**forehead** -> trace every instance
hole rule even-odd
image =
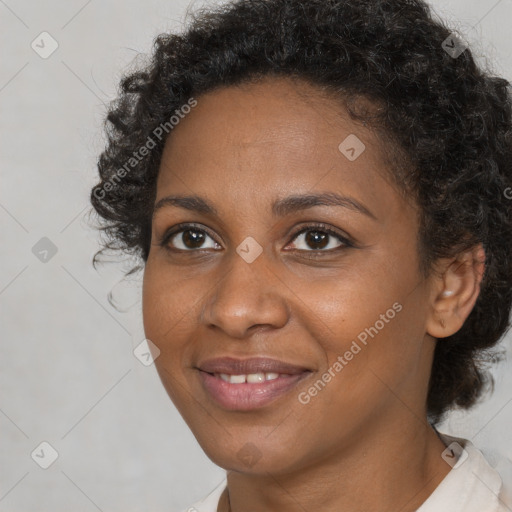
[[[381,143],[370,130],[351,120],[340,104],[312,85],[281,78],[270,78],[261,82],[221,88],[197,98],[198,105],[172,131],[166,142],[158,178],[157,201],[169,193],[194,194],[210,197],[219,206],[230,210],[237,205],[268,207],[274,198],[286,195],[328,190],[358,197],[370,203],[381,202],[383,207],[396,199],[390,196],[397,195],[389,184],[387,165],[382,157]]]

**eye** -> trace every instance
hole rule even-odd
[[[189,252],[199,249],[218,249],[222,247],[218,244],[217,244],[205,229],[199,228],[192,224],[188,224],[184,225],[179,225],[171,231],[165,234],[160,244],[162,246],[171,250],[174,249]],[[213,243],[208,246],[203,245],[208,238],[213,242]]]
[[[304,228],[295,234],[293,240],[301,240],[301,243],[295,243],[293,248],[301,251],[312,252],[330,252],[345,247],[351,247],[353,246],[348,239],[331,228],[323,224],[311,225]],[[335,244],[336,240],[341,243],[337,245]]]
[[[193,252],[199,250],[211,249],[218,250],[223,248],[212,237],[208,231],[193,224],[181,224],[176,226],[164,235],[160,243],[161,246],[169,250],[174,251]],[[322,253],[327,252],[331,252],[346,247],[353,247],[353,244],[344,236],[328,226],[324,224],[316,224],[305,227],[293,235],[292,241],[302,237],[303,242],[291,248],[304,252]],[[208,239],[211,241],[209,245],[204,245]],[[340,244],[332,246],[337,240]]]

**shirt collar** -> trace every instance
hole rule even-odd
[[[504,509],[499,498],[502,488],[502,481],[497,471],[491,467],[480,451],[468,440],[439,433],[441,439],[448,448],[452,447],[458,455],[456,462],[450,471],[426,501],[420,507],[416,512],[437,512],[441,511],[460,512],[499,512]]]

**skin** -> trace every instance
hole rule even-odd
[[[475,304],[484,267],[482,247],[438,262],[436,272],[425,278],[419,269],[417,208],[390,181],[379,139],[369,130],[349,119],[340,106],[312,85],[281,78],[268,78],[258,83],[222,88],[197,98],[199,103],[173,131],[166,143],[159,172],[155,204],[170,194],[199,195],[216,206],[218,217],[170,205],[159,208],[153,218],[151,251],[144,270],[143,313],[146,336],[161,350],[155,364],[168,394],[210,459],[228,471],[228,485],[218,509],[246,512],[314,510],[331,511],[414,511],[424,502],[451,469],[440,456],[445,447],[426,420],[427,389],[436,339],[451,335],[459,329]],[[241,358],[264,355],[309,368],[313,372],[292,391],[259,410],[228,412],[213,402],[201,385],[197,365],[206,359],[228,355]],[[362,331],[376,323],[397,302],[403,307],[307,405],[300,402],[297,394],[306,391],[344,354]],[[355,199],[371,212],[374,218],[351,208],[335,206],[317,206],[280,217],[272,216],[271,203],[289,195],[334,192]],[[183,245],[182,232],[173,238],[175,253],[158,244],[170,227],[189,221],[209,230],[201,247]],[[309,235],[321,221],[354,243],[350,248],[331,234],[326,248],[298,232],[312,224]],[[349,161],[337,147],[349,134],[355,134],[367,147],[355,161]],[[235,250],[250,235],[264,250],[254,262],[248,264]],[[237,454],[249,442],[258,461],[251,466]],[[312,253],[320,253],[318,259],[307,259]]]

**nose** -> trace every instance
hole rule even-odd
[[[289,320],[289,305],[286,292],[288,288],[266,262],[264,252],[253,263],[248,263],[236,253],[233,253],[217,286],[210,295],[205,298],[205,302],[201,310],[201,323],[210,328],[215,327],[222,330],[229,337],[240,339],[246,338],[254,330],[263,326],[267,328],[282,328]]]

